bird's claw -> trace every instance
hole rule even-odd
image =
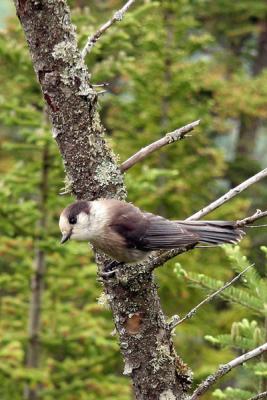
[[[99,276],[104,279],[107,279],[116,275],[117,269],[114,269],[110,271],[105,271],[105,270],[99,273]]]
[[[103,269],[100,273],[99,276],[105,279],[115,276],[117,271],[118,271],[118,267],[119,267],[125,263],[121,263],[114,260],[114,261],[109,262],[105,265]]]

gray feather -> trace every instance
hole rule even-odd
[[[198,242],[207,243],[217,244],[230,243],[238,243],[246,233],[240,229],[236,228],[234,222],[224,221],[177,221],[178,225],[182,225],[191,232],[197,232],[200,238]]]
[[[225,243],[235,244],[241,240],[245,233],[241,230],[235,227],[234,222],[224,221],[170,221],[158,216],[154,216],[151,214],[147,214],[149,221],[149,225],[141,241],[142,243],[142,248],[147,250],[166,249],[181,247],[191,244],[203,243],[219,245]]]

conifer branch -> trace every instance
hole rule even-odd
[[[9,223],[12,228],[14,228],[15,234],[13,235],[8,235],[11,237],[16,236],[16,237],[20,235],[20,236],[24,236],[26,237],[31,235],[31,232],[28,230],[21,227],[21,224],[17,224],[15,218],[10,218],[10,213],[6,212],[2,209],[0,209],[0,217],[3,217]]]
[[[121,164],[120,169],[122,173],[126,171],[155,151],[167,145],[183,139],[187,137],[189,132],[199,125],[200,121],[201,120],[197,120],[193,122],[173,131],[168,133],[162,138],[156,141],[141,149]]]
[[[237,367],[247,361],[253,358],[257,357],[267,351],[267,343],[264,344],[238,357],[234,359],[226,364],[220,366],[218,370],[213,374],[207,377],[196,389],[193,394],[188,400],[196,400],[205,393],[206,393],[208,389],[222,377],[232,370],[232,369]]]
[[[267,391],[263,392],[258,394],[259,395],[254,396],[248,400],[254,400],[267,399]]]
[[[254,264],[251,264],[242,271],[230,281],[229,281],[224,285],[212,293],[208,296],[196,306],[187,313],[183,318],[179,319],[175,315],[169,325],[170,330],[171,330],[185,321],[193,317],[199,308],[201,307],[212,300],[218,295],[226,289],[232,285],[244,275],[250,268],[254,266]]]
[[[132,4],[134,4],[135,0],[129,0],[122,8],[115,12],[112,18],[104,24],[91,36],[88,39],[85,46],[82,51],[82,58],[84,59],[87,54],[91,52],[92,49],[95,44],[99,39],[111,26],[117,22],[122,20],[124,16],[124,15],[128,10]]]

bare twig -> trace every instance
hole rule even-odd
[[[232,285],[238,280],[240,279],[242,275],[246,273],[254,264],[251,264],[246,268],[242,271],[230,281],[228,282],[223,286],[208,296],[190,311],[182,318],[178,320],[176,319],[178,318],[174,318],[172,322],[170,322],[169,326],[171,330],[186,320],[187,320],[193,317],[197,310],[205,304],[211,301],[212,300],[219,294]]]
[[[186,134],[191,131],[197,126],[198,126],[201,120],[197,120],[178,129],[172,132],[168,133],[162,138],[154,142],[143,148],[121,164],[120,168],[122,173],[124,172],[148,156],[148,155],[164,146],[183,139],[189,135]]]
[[[248,400],[254,400],[267,399],[267,391],[263,392],[258,394],[259,395],[254,396]]]
[[[97,95],[102,95],[108,92],[106,91],[108,90],[102,90],[98,92],[97,91]]]
[[[236,227],[243,227],[252,223],[259,219],[264,217],[267,216],[267,211],[262,211],[258,209],[257,210],[252,216],[251,216],[244,219],[240,220],[236,222]],[[260,228],[260,225],[259,226]]]
[[[202,395],[215,383],[223,376],[230,372],[234,368],[253,358],[257,357],[267,351],[267,343],[266,343],[236,358],[226,364],[220,366],[218,370],[213,374],[207,377],[197,388],[189,400],[196,400]]]
[[[266,168],[261,171],[248,179],[229,191],[218,199],[202,209],[188,218],[186,219],[189,220],[197,220],[201,218],[214,210],[234,197],[239,194],[253,184],[257,182],[266,177],[267,177],[267,168]]]
[[[122,20],[124,16],[124,15],[128,10],[132,4],[134,4],[135,0],[129,0],[122,8],[114,13],[113,17],[99,28],[93,35],[89,37],[86,44],[81,53],[84,59],[86,55],[91,52],[92,48],[102,35],[104,33],[115,23]]]
[[[94,84],[90,85],[94,88],[103,87],[108,87],[109,85],[109,83],[107,82],[103,82],[103,83],[98,84]]]

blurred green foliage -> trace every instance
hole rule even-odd
[[[246,317],[239,321],[235,321],[232,325],[230,334],[220,334],[215,337],[211,336],[206,336],[206,340],[216,346],[220,346],[224,348],[230,348],[240,352],[246,352],[265,343],[267,338],[266,326],[267,316],[267,284],[266,273],[262,277],[255,268],[250,268],[243,278],[241,283],[239,282],[240,287],[231,287],[221,293],[221,297],[231,302],[246,308],[252,316],[250,321]],[[262,356],[244,364],[238,389],[229,387],[225,390],[217,389],[214,393],[214,397],[220,399],[247,399],[256,395],[258,391],[266,392],[267,386],[267,360],[266,355],[264,352]],[[224,248],[235,272],[241,272],[251,264],[247,258],[241,252],[238,246],[234,247],[227,245]],[[210,290],[217,288],[222,286],[222,282],[216,281],[206,276],[203,278],[200,274],[193,276],[190,274],[185,277],[196,286]],[[267,248],[263,246],[261,250],[267,255]],[[242,386],[247,390],[239,390]]]
[[[266,134],[267,78],[264,63],[258,52],[259,43],[266,21],[266,3],[262,0],[236,2],[201,0],[156,1],[148,0],[131,9],[122,21],[111,28],[99,41],[86,59],[93,83],[110,82],[108,92],[100,98],[101,115],[106,129],[107,139],[122,161],[142,147],[177,127],[201,118],[201,124],[191,138],[164,148],[127,172],[125,178],[129,194],[128,199],[146,210],[159,213],[167,217],[183,219],[259,169],[266,160]],[[111,335],[113,328],[111,313],[102,305],[101,286],[96,280],[94,261],[87,244],[75,243],[60,247],[57,223],[60,210],[73,199],[58,195],[64,188],[64,171],[45,116],[44,105],[21,29],[17,20],[12,17],[0,33],[0,213],[1,219],[0,234],[0,396],[2,400],[21,399],[25,385],[38,391],[41,399],[81,400],[111,399],[124,400],[131,398],[130,382],[121,375],[123,370],[116,338]],[[234,357],[236,351],[230,342],[222,351],[205,340],[205,336],[217,338],[227,334],[232,326],[247,324],[250,332],[263,331],[262,312],[257,313],[253,307],[262,309],[262,304],[248,291],[235,287],[230,302],[222,299],[207,305],[191,320],[177,328],[175,339],[178,352],[194,371],[196,383],[214,371],[218,365]],[[25,368],[28,340],[27,326],[29,318],[30,281],[35,267],[35,254],[38,249],[44,250],[46,269],[44,291],[42,301],[40,348],[40,366],[36,369]],[[177,313],[184,314],[204,297],[197,284],[192,288],[188,279],[177,278],[174,259],[156,273],[162,304],[167,316]],[[221,249],[195,250],[178,258],[189,276],[199,277],[213,288],[232,277],[233,271],[225,254]],[[124,3],[118,0],[93,1],[73,0],[70,3],[81,49],[89,35]],[[261,183],[213,213],[209,218],[240,219],[256,207],[266,207],[266,184]],[[244,378],[244,371],[235,370],[222,384],[230,384],[239,390],[215,391],[217,398],[245,399],[256,390],[255,383]],[[250,254],[263,276],[263,257],[258,247],[266,242],[266,232],[253,230],[242,243],[243,253]],[[44,207],[42,207],[44,151],[48,151],[48,182]],[[245,149],[241,142],[251,126],[256,127]],[[45,229],[39,227],[44,214],[47,221]],[[242,295],[242,307],[233,303]],[[266,372],[265,364],[261,364],[258,371]],[[209,393],[202,398],[211,399]],[[237,257],[234,266],[240,265]],[[257,62],[264,65],[259,70]],[[247,281],[254,278],[248,274]]]

